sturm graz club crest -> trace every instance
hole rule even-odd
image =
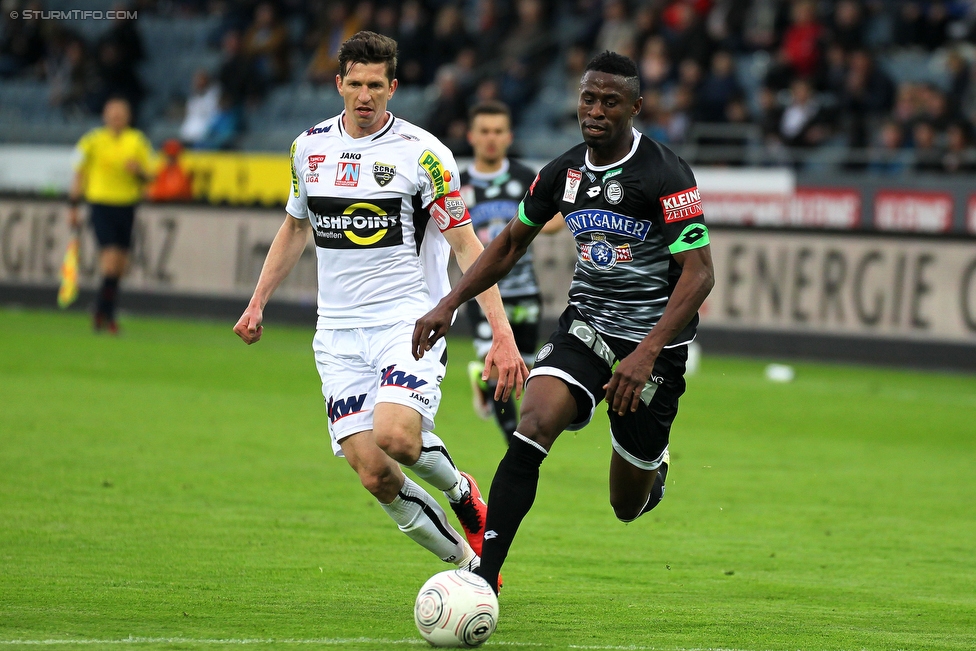
[[[373,178],[379,186],[384,187],[392,181],[396,174],[396,166],[379,162],[375,162],[373,166]]]
[[[593,234],[591,242],[582,244],[580,248],[580,255],[582,260],[590,262],[597,268],[603,270],[611,269],[619,262],[629,262],[634,259],[629,244],[615,246],[607,241],[603,234]]]

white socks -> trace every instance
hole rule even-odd
[[[443,492],[451,502],[457,502],[469,488],[467,480],[462,477],[453,462],[442,440],[432,432],[422,431],[422,450],[417,462],[408,468],[421,478]]]
[[[465,562],[470,563],[474,554],[463,535],[458,534],[446,520],[446,514],[437,502],[420,486],[407,477],[396,498],[389,504],[380,504],[383,508],[398,525],[399,529],[416,542],[433,553],[444,561],[457,564],[462,567]]]

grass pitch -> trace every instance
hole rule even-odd
[[[310,343],[313,329],[269,326],[258,346],[246,347],[231,333],[231,324],[129,318],[121,338],[94,336],[81,315],[0,310],[5,328],[0,345],[0,649],[37,646],[184,649],[249,647],[370,649],[424,645],[412,624],[412,602],[421,583],[446,566],[401,535],[342,460],[332,458]],[[762,379],[763,362],[705,356],[701,372],[691,378],[674,431],[667,498],[657,510],[628,526],[615,521],[607,501],[608,434],[605,414],[582,432],[564,434],[543,467],[539,495],[506,564],[499,628],[486,647],[553,649],[919,650],[976,648],[976,377],[799,363],[795,382],[775,385]],[[474,418],[463,368],[471,351],[467,342],[455,339],[437,428],[460,466],[476,474],[486,491],[504,446],[494,425]]]

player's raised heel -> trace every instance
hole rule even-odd
[[[647,502],[641,511],[641,515],[655,508],[662,500],[664,496],[666,485],[666,480],[668,472],[670,460],[669,450],[666,449],[663,455],[661,466],[658,469],[658,473],[651,491]]]
[[[466,472],[459,473],[469,482],[469,489],[458,502],[451,502],[451,506],[461,525],[468,541],[475,553],[480,557],[483,545],[484,529],[487,513],[487,506],[473,477]]]

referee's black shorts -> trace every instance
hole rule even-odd
[[[597,404],[607,395],[603,387],[612,377],[611,361],[623,359],[636,348],[637,342],[599,334],[611,351],[601,356],[596,352],[590,335],[593,331],[576,309],[570,305],[561,316],[557,329],[538,353],[530,378],[542,375],[556,376],[567,385],[577,404],[577,416],[568,430],[579,430],[590,423]],[[650,378],[636,412],[627,411],[623,417],[608,408],[612,447],[629,463],[645,470],[657,469],[668,445],[671,426],[677,413],[679,399],[686,387],[684,377],[687,358],[687,344],[663,349],[656,361]]]
[[[91,203],[90,208],[89,219],[93,227],[98,245],[102,248],[112,246],[127,250],[131,249],[132,235],[134,222],[135,206],[116,206],[103,204]]]

